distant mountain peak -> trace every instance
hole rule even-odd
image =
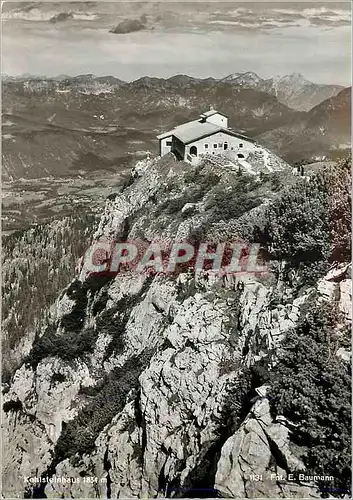
[[[302,73],[298,72],[294,72],[292,73],[288,74],[290,75],[285,75],[286,78],[286,76],[290,77],[294,79],[305,79]]]
[[[167,81],[171,82],[186,83],[199,81],[199,79],[197,78],[192,77],[185,74],[177,74],[167,78]]]
[[[263,81],[264,80],[255,73],[250,71],[242,73],[233,73],[227,76],[220,81],[231,83],[237,85],[257,85]]]
[[[302,84],[300,85],[312,84],[312,82],[306,79],[301,73],[297,72],[293,72],[293,73],[279,77],[280,81],[286,82],[290,82],[292,84]]]
[[[234,79],[238,78],[242,73],[232,73],[227,76],[223,78],[223,81]]]
[[[242,76],[245,76],[246,75],[250,77],[260,78],[261,79],[255,72],[248,71],[248,72],[243,73]]]

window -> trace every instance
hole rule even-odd
[[[171,146],[172,145],[172,141],[166,141],[166,146]]]
[[[217,149],[216,148],[218,147],[217,144],[213,144],[213,148]]]
[[[239,148],[243,148],[243,143],[239,143]]]
[[[239,158],[244,158],[244,155],[240,153],[236,156]]]
[[[226,141],[224,144],[224,150],[227,150],[228,148],[228,144]]]
[[[190,155],[195,156],[197,156],[197,147],[195,146],[191,146],[190,149]]]
[[[205,143],[207,144],[204,144],[204,148],[207,149],[209,148],[209,144]]]
[[[219,143],[218,146],[220,148],[224,147],[223,146],[223,143]]]

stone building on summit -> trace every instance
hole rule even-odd
[[[227,156],[231,159],[246,159],[250,152],[257,149],[256,142],[250,138],[236,132],[228,127],[228,117],[212,108],[208,111],[201,114],[199,119],[182,124],[167,132],[161,134],[156,137],[159,139],[159,155],[163,156],[171,152],[179,159],[186,161],[192,164],[198,164],[206,154],[217,155],[221,154]]]

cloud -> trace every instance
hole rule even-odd
[[[137,4],[130,2],[97,2],[97,5],[59,4],[36,4],[35,8],[21,10],[20,15],[38,16],[47,22],[29,22],[13,17],[3,22],[3,72],[10,74],[32,73],[41,74],[66,73],[72,75],[83,73],[112,74],[125,80],[135,79],[145,75],[156,76],[169,76],[179,73],[202,77],[212,76],[221,77],[233,72],[254,71],[264,77],[301,71],[307,78],[318,82],[350,84],[350,32],[349,28],[350,12],[332,5],[323,6],[296,4],[295,8],[290,4],[281,3],[279,8],[268,3],[244,6],[222,3],[213,4],[205,3],[197,7],[197,3]],[[144,13],[155,28],[114,36],[108,30],[123,20],[141,18]],[[47,21],[56,13],[65,11],[66,6],[66,11],[85,18],[54,24]],[[5,11],[17,14],[21,6],[17,5]],[[87,15],[98,16],[89,22],[85,21]]]
[[[144,14],[157,16],[160,29],[191,26],[195,29],[207,28],[209,24],[227,29],[249,29],[271,31],[293,26],[324,27],[332,28],[349,25],[351,21],[351,12],[340,4],[329,4],[287,3],[283,1],[279,7],[272,3],[255,3],[239,4],[235,9],[233,3],[205,3],[201,10],[198,2],[181,3],[173,2],[152,3],[118,2],[77,3],[68,2],[59,4],[54,2],[26,4],[10,3],[4,3],[3,20],[48,21],[52,18],[61,15],[69,14],[72,21],[93,21],[97,20],[97,24],[106,21],[117,23]]]
[[[134,19],[132,20],[126,20],[122,21],[114,28],[110,30],[111,33],[116,34],[125,34],[129,33],[143,30],[145,28],[145,24],[138,19]]]
[[[4,20],[14,20],[37,21],[49,21],[53,16],[58,13],[52,12],[44,12],[38,9],[33,9],[29,10],[25,9],[26,10],[18,10],[3,12],[2,16]]]
[[[297,4],[295,9],[291,6],[278,8],[270,8],[265,4],[257,4],[257,8],[243,8],[231,9],[227,11],[221,11],[213,12],[210,17],[210,23],[227,26],[240,27],[257,30],[276,30],[288,27],[300,27],[304,26],[311,27],[327,27],[332,28],[351,25],[351,15],[350,11],[339,8],[320,6],[303,8],[305,4]]]
[[[322,7],[307,8],[295,10],[283,8],[273,10],[274,13],[284,16],[288,19],[305,19],[308,23],[309,26],[338,27],[343,26],[347,26],[351,24],[351,14],[350,10],[337,9],[320,6]]]
[[[349,26],[351,25],[351,21],[343,19],[334,20],[328,19],[324,19],[321,17],[312,17],[310,20],[311,24],[316,26],[331,27]]]
[[[241,12],[237,12],[236,16],[232,17],[232,16],[223,14],[218,16],[212,16],[212,18],[209,22],[210,25],[215,25],[227,27],[246,28],[255,32],[259,30],[272,30],[281,28],[297,26],[299,20],[304,18],[299,14],[295,16],[289,16],[275,15],[271,12],[262,11],[255,14],[251,14],[251,11],[245,13],[243,8]]]
[[[14,20],[37,22],[49,21],[53,19],[71,19],[89,21],[95,20],[99,17],[97,13],[86,11],[88,10],[82,10],[82,6],[73,10],[69,8],[74,6],[72,3],[61,4],[60,9],[57,8],[57,4],[51,6],[49,2],[43,6],[43,4],[37,4],[21,5],[19,8],[17,3],[12,4],[10,3],[4,3],[4,7],[2,15],[3,20],[9,21]]]

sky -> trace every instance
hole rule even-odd
[[[350,2],[252,2],[131,2],[7,2],[3,3],[2,28],[2,73],[13,76],[28,73],[38,75],[54,76],[61,74],[76,75],[86,73],[98,75],[110,75],[129,81],[145,76],[167,77],[176,74],[187,74],[191,76],[221,78],[235,72],[253,71],[264,78],[296,72],[317,83],[351,84],[351,6]],[[135,32],[114,34],[109,31],[125,20],[139,20],[143,28]]]

